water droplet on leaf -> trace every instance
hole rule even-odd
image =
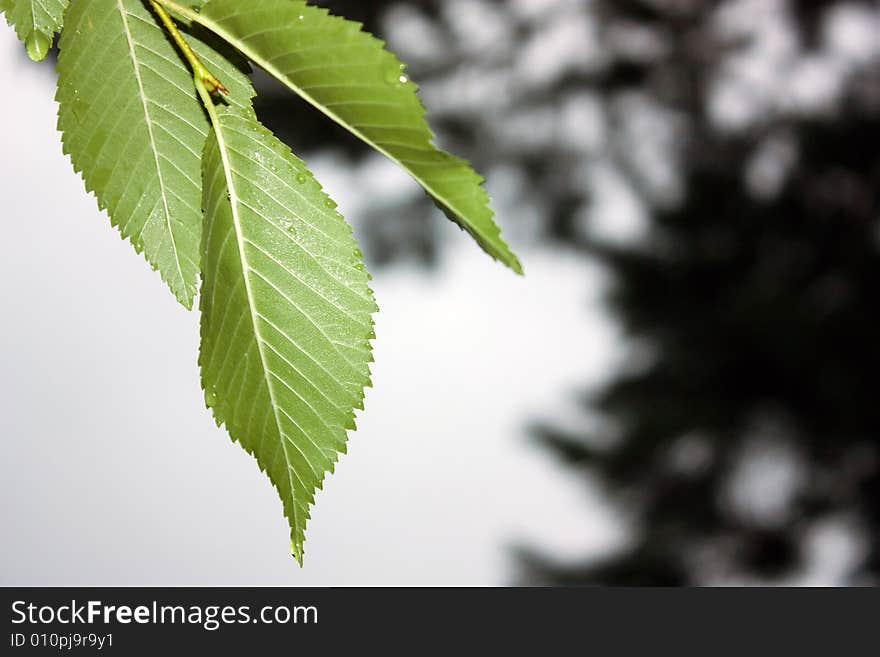
[[[406,76],[402,74],[405,67],[405,64],[393,64],[385,71],[385,79],[388,84],[399,85],[402,81],[406,81]]]
[[[30,59],[34,61],[40,61],[44,59],[51,44],[51,38],[43,33],[36,30],[26,38],[25,45],[27,53]]]

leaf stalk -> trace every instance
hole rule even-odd
[[[201,61],[183,37],[174,21],[165,9],[163,0],[150,0],[150,4],[168,32],[190,65],[196,82],[196,86],[200,93],[204,90],[209,94],[218,91],[228,96],[229,91],[208,69]],[[182,9],[174,3],[170,3],[172,10]],[[210,105],[209,114],[214,104],[207,101],[206,105]]]

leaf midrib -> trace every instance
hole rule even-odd
[[[323,114],[343,127],[403,169],[435,199],[455,211],[458,216],[463,217],[467,216],[457,206],[440,194],[427,182],[414,174],[412,170],[403,162],[364,134],[354,126],[337,115],[315,99],[301,88],[287,80],[285,75],[274,66],[248,47],[237,37],[226,30],[219,23],[196,12],[190,18],[213,32],[235,47],[240,52],[273,76]],[[492,243],[494,235],[488,235],[472,222],[468,222],[469,227],[481,236],[487,243]]]
[[[33,33],[38,31],[37,28],[36,20],[35,3],[31,1],[30,5],[31,11],[31,36]]]
[[[134,39],[128,21],[128,13],[123,4],[122,0],[117,0],[117,8],[120,14],[133,66],[135,78],[138,86],[139,98],[142,105],[152,153],[157,173],[165,217],[165,221],[179,278],[185,290],[186,286],[186,280],[183,273],[175,236],[171,224],[171,215],[168,203],[167,192],[154,133],[153,122],[149,109],[140,69],[140,64],[136,55]],[[141,227],[138,238],[143,234],[149,220],[147,220]]]
[[[214,131],[224,171],[224,176],[229,194],[229,200],[239,256],[242,267],[242,275],[248,303],[248,308],[261,365],[263,379],[267,388],[276,428],[281,442],[287,473],[288,483],[293,500],[291,506],[295,526],[299,526],[299,522],[294,483],[291,474],[296,474],[287,451],[286,435],[282,427],[278,413],[279,406],[276,399],[265,352],[250,281],[251,268],[246,255],[238,205],[238,195],[234,181],[233,169],[229,160],[226,142],[220,120],[214,120]],[[301,479],[300,484],[305,486]]]

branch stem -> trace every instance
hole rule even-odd
[[[183,37],[174,21],[165,9],[166,0],[150,0],[150,4],[187,61],[192,69],[197,88],[200,94],[205,90],[208,94],[208,101],[211,93],[218,91],[228,95],[228,91],[225,87],[208,69],[201,61]],[[173,3],[168,3],[172,10],[186,16],[188,11],[178,11],[184,9]],[[213,102],[205,104],[211,106],[210,113],[213,109]]]

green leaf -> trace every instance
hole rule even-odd
[[[218,122],[206,145],[203,163],[205,226],[202,245],[203,284],[200,299],[202,313],[200,362],[206,399],[219,423],[225,423],[232,438],[253,454],[280,494],[291,531],[291,550],[301,565],[305,525],[316,490],[345,447],[347,429],[354,429],[354,408],[363,408],[363,390],[370,382],[372,315],[376,308],[360,252],[345,221],[302,163],[247,110],[220,108]]]
[[[15,27],[16,34],[25,45],[28,56],[35,61],[40,61],[45,58],[55,34],[61,30],[64,13],[68,5],[69,0],[3,0],[0,4],[0,8],[6,15],[7,22]]]
[[[201,152],[211,125],[194,88],[192,73],[142,0],[79,0],[70,6],[61,40],[58,73],[59,128],[66,153],[70,155],[75,169],[82,173],[87,189],[95,192],[100,207],[108,210],[112,223],[159,272],[180,302],[190,309],[197,288],[202,217],[201,208]],[[224,56],[202,40],[188,36],[194,50],[230,90],[230,102],[249,106],[253,91],[245,75]]]
[[[486,252],[521,274],[521,264],[502,239],[480,177],[465,161],[439,150],[432,143],[433,138],[424,116],[424,109],[416,93],[417,86],[406,77],[403,64],[385,48],[382,41],[361,30],[361,25],[329,14],[325,9],[310,6],[300,0],[261,0],[250,2],[235,0],[208,0],[198,13],[188,17],[217,34],[326,115],[399,164],[414,177],[450,218],[471,234]]]

